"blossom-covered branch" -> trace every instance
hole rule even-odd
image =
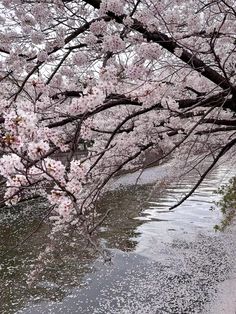
[[[147,0],[127,0],[31,1],[5,0],[0,2],[1,41],[0,46],[0,82],[1,86],[0,105],[1,156],[0,173],[5,179],[5,203],[11,205],[32,197],[42,196],[53,209],[50,213],[52,222],[52,234],[74,227],[93,244],[91,234],[104,219],[96,214],[96,203],[106,190],[111,179],[122,171],[130,171],[143,166],[143,162],[148,155],[158,155],[149,164],[164,161],[168,158],[185,159],[201,154],[200,163],[204,163],[206,155],[215,157],[208,169],[199,179],[197,187],[219,159],[229,150],[234,151],[236,124],[235,36],[236,18],[233,0],[218,1],[170,0],[157,1]],[[194,187],[183,200],[187,198],[195,189]]]

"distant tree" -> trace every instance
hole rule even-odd
[[[210,165],[200,175],[197,183],[181,202],[193,192],[220,158],[236,145],[236,78],[235,74],[236,54],[236,8],[234,0],[66,0],[1,0],[0,23],[0,65],[1,87],[0,103],[1,117],[1,148],[0,173],[5,179],[5,204],[11,204],[40,195],[48,199],[49,209],[48,215],[53,222],[53,234],[72,225],[92,243],[91,235],[103,218],[96,215],[95,203],[106,189],[107,184],[120,170],[132,170],[136,161],[148,152],[162,151],[162,155],[156,162],[171,157],[187,160],[200,152],[202,157],[191,166],[202,164],[207,157],[212,157]],[[86,157],[77,158],[80,142],[90,143]],[[57,156],[62,151],[67,162],[62,162]]]

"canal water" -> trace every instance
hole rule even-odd
[[[212,300],[218,284],[228,278],[234,265],[235,249],[233,238],[230,232],[222,233],[214,231],[214,226],[222,220],[221,214],[215,203],[220,198],[216,193],[218,187],[228,182],[229,178],[235,175],[236,171],[231,164],[223,163],[213,170],[200,187],[187,201],[174,210],[169,211],[170,206],[174,205],[192,186],[198,178],[197,172],[193,171],[177,180],[171,170],[171,164],[146,169],[140,178],[138,173],[124,175],[114,180],[104,198],[99,205],[98,211],[104,212],[111,207],[111,214],[100,228],[97,236],[100,244],[108,249],[112,257],[111,262],[105,264],[100,256],[90,249],[75,235],[64,237],[53,256],[47,263],[43,272],[33,286],[29,287],[26,282],[28,274],[35,265],[35,259],[45,247],[50,229],[47,223],[43,223],[39,229],[24,243],[15,247],[39,222],[45,210],[43,202],[25,204],[20,207],[2,210],[0,217],[0,239],[1,253],[8,252],[1,258],[0,271],[0,313],[5,314],[17,313],[22,314],[47,313],[78,314],[125,314],[204,313],[204,308]]]

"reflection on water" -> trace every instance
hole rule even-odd
[[[167,244],[177,240],[193,240],[199,232],[206,234],[213,234],[213,226],[219,222],[220,214],[218,210],[213,211],[209,210],[217,196],[213,193],[221,183],[227,182],[232,173],[225,175],[226,169],[222,166],[213,171],[194,195],[178,208],[173,211],[168,210],[182,195],[187,192],[196,178],[192,173],[177,183],[171,183],[164,189],[160,190],[160,186],[154,187],[154,180],[163,178],[165,170],[156,167],[146,170],[142,178],[144,185],[132,186],[135,181],[135,174],[126,175],[115,181],[114,188],[122,184],[126,186],[117,190],[112,189],[100,203],[98,211],[105,211],[112,207],[112,212],[99,230],[99,237],[104,244],[114,252],[113,265],[102,265],[97,255],[84,247],[84,243],[75,236],[71,244],[71,239],[65,238],[59,246],[53,261],[49,262],[42,277],[34,288],[29,288],[26,283],[27,275],[32,266],[35,259],[44,248],[49,230],[48,225],[44,223],[38,231],[25,243],[8,252],[1,263],[0,274],[1,274],[0,289],[1,296],[0,313],[6,314],[13,313],[68,313],[84,313],[110,313],[107,306],[103,311],[98,302],[100,288],[99,283],[105,286],[121,278],[125,278],[127,271],[137,273],[146,266],[153,262],[163,263],[162,267],[154,270],[160,272],[163,267],[167,267],[170,253],[166,251]],[[1,214],[0,245],[1,253],[12,247],[30,231],[34,229],[46,209],[41,203],[36,205],[23,205],[19,208],[12,209],[10,216],[6,211]],[[93,312],[88,310],[87,304],[93,300]],[[72,301],[72,294],[76,300],[76,306],[69,307]],[[113,299],[111,291],[107,298],[112,305]],[[128,283],[125,288],[132,294]],[[144,271],[140,276],[144,278],[146,275]],[[132,313],[138,313],[136,308]],[[116,313],[131,313],[131,312],[118,312]],[[120,251],[127,252],[123,255]],[[29,206],[31,211],[29,216]]]
[[[141,235],[136,248],[137,253],[156,259],[158,258],[158,256],[153,245],[153,241],[168,242],[172,241],[176,237],[184,239],[194,239],[197,233],[202,232],[205,234],[214,232],[213,227],[221,220],[221,214],[219,210],[210,210],[219,198],[215,193],[220,184],[226,183],[232,175],[232,172],[227,174],[227,169],[222,166],[211,173],[194,194],[176,209],[171,211],[168,210],[172,206],[188,192],[196,181],[196,176],[191,176],[185,177],[177,184],[170,184],[163,194],[159,198],[157,193],[153,193],[151,198],[147,207],[137,219],[147,222],[138,227],[137,230]],[[161,244],[159,244],[160,249]]]

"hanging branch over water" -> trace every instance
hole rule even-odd
[[[150,161],[148,166],[172,158],[182,161],[198,154],[203,154],[200,160],[204,163],[206,157],[220,151],[194,188],[174,207],[179,205],[193,193],[221,157],[229,150],[233,153],[235,147],[236,125],[235,36],[232,32],[236,19],[233,1],[209,1],[205,6],[202,1],[170,0],[159,1],[139,0],[133,2],[127,0],[31,1],[18,2],[14,0],[1,3],[1,11],[5,18],[1,20],[0,112],[1,152],[0,173],[5,179],[5,191],[4,202],[10,206],[28,198],[43,195],[49,206],[53,206],[52,217],[52,234],[75,227],[91,243],[95,243],[92,234],[105,219],[96,213],[96,203],[103,194],[112,178],[122,171],[130,171],[136,169],[137,164],[141,165],[146,156],[154,154],[160,156]],[[86,148],[86,155],[81,150],[82,143]]]

